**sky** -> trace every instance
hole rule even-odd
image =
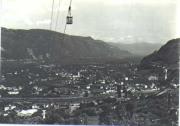
[[[178,22],[180,22],[180,18],[178,14],[180,6],[179,5],[179,0],[72,0],[72,5],[73,25],[68,25],[66,32],[68,34],[82,36],[91,36],[91,37],[109,42],[118,42],[127,43],[142,42],[161,43],[165,43],[169,40],[180,36],[179,32],[180,26]],[[51,20],[51,12],[52,0],[1,0],[1,27],[13,28],[18,29],[49,29]],[[55,0],[54,13],[53,12],[52,29],[63,33],[68,7],[70,0],[60,0]],[[56,22],[57,20],[57,25],[56,30],[55,28]],[[59,19],[56,18],[59,13]],[[59,1],[60,1],[60,9],[59,6]]]

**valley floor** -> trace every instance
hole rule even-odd
[[[154,69],[150,70],[139,70],[137,64],[129,62],[124,63],[94,64],[65,65],[43,64],[25,63],[19,66],[13,64],[2,67],[2,73],[0,83],[0,123],[11,123],[34,124],[103,124],[114,125],[147,126],[178,126],[178,89],[179,91],[178,77],[173,70],[168,69],[168,74],[164,72],[166,68],[162,66],[154,66]],[[171,77],[171,73],[173,73],[173,78]]]

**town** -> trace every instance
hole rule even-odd
[[[169,73],[168,69],[163,66],[158,65],[150,72],[139,70],[139,66],[134,63],[128,62],[126,63],[96,64],[85,64],[63,65],[46,64],[26,63],[22,65],[9,65],[3,68],[2,71],[0,87],[0,123],[21,123],[29,124],[27,123],[36,124],[110,124],[108,125],[130,124],[140,126],[145,124],[152,125],[164,124],[166,126],[170,125],[174,126],[177,125],[178,117],[178,78],[175,78],[168,81]]]

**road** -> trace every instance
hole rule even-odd
[[[2,97],[0,98],[0,102],[25,102],[40,103],[67,103],[65,102],[70,103],[74,103],[87,102],[91,102],[91,101],[104,99],[109,97],[112,95],[102,95],[102,96],[86,97],[71,97],[73,96],[69,97],[43,97],[45,98],[41,97],[33,97],[29,98],[31,97],[18,98],[16,97],[17,98],[13,97],[15,98],[11,97]],[[138,93],[137,94],[141,93],[150,94],[157,94],[159,92],[159,93],[163,92],[164,93],[163,91],[156,91],[157,90],[153,91],[155,90],[149,91],[149,90],[147,91],[143,91],[137,92],[134,94]]]
[[[103,99],[108,97],[106,96],[98,96],[96,97],[65,97],[61,98],[63,97],[59,97],[51,98],[53,97],[45,98],[12,98],[6,97],[0,98],[0,102],[25,102],[23,101],[27,102],[42,103],[58,103],[62,102],[75,103],[84,102],[88,101],[89,102],[94,100],[98,100]]]

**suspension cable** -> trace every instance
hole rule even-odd
[[[50,26],[50,30],[52,30],[52,25],[53,19],[54,7],[54,0],[52,2],[51,15]]]
[[[72,3],[72,0],[70,2],[70,7]]]
[[[69,5],[68,10],[67,17],[68,15],[70,10],[69,9],[71,9],[72,1],[73,0],[70,0],[70,4]],[[64,29],[64,33],[63,31],[64,35],[66,33],[67,23],[66,22]]]
[[[64,42],[65,38],[66,29],[67,27],[67,23],[65,23],[64,32],[63,30],[63,35],[62,42]],[[68,16],[69,12],[69,8],[71,8],[72,0],[70,0],[70,4],[69,4],[67,16]]]
[[[59,0],[58,9],[57,15],[56,19],[55,30],[57,29],[59,19],[60,11],[61,4],[61,0]]]

